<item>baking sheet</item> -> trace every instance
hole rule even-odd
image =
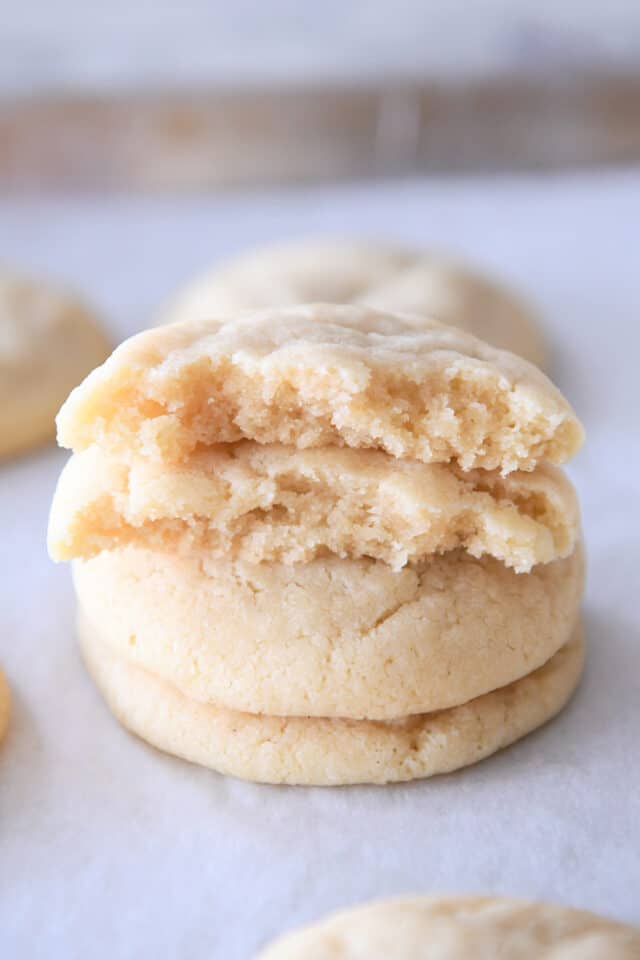
[[[384,788],[311,789],[259,786],[228,779],[160,754],[123,732],[113,721],[81,667],[73,642],[73,602],[68,568],[49,564],[44,545],[48,506],[65,454],[51,449],[0,467],[0,659],[15,692],[12,726],[0,753],[0,955],[4,958],[188,958],[245,960],[257,946],[285,928],[367,898],[410,892],[492,892],[549,898],[640,923],[640,765],[637,745],[640,698],[638,364],[640,173],[601,177],[470,181],[413,181],[209,199],[0,202],[0,257],[78,284],[103,310],[116,339],[135,331],[176,284],[217,256],[269,240],[322,233],[372,234],[457,250],[524,288],[541,308],[556,357],[554,375],[588,425],[588,444],[569,469],[581,495],[589,560],[585,614],[590,656],[584,682],[570,707],[548,727],[477,767],[434,780]]]

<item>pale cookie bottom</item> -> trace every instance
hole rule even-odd
[[[3,739],[7,729],[10,713],[11,699],[9,687],[2,671],[0,669],[0,742]]]
[[[365,904],[335,914],[316,925],[296,931],[272,944],[259,955],[259,960],[370,960],[488,960],[587,960],[636,960],[640,955],[640,930],[589,913],[562,906],[494,897],[416,897]]]
[[[571,640],[542,667],[513,683],[453,709],[387,722],[294,717],[286,718],[238,712],[189,700],[170,684],[112,654],[95,635],[91,627],[80,618],[79,637],[86,665],[113,713],[124,726],[158,748],[223,773],[260,782],[311,785],[334,785],[404,781],[449,772],[473,763],[518,740],[551,718],[565,705],[578,683],[584,660],[584,642],[581,629],[577,627]]]

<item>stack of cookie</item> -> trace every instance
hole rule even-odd
[[[59,482],[50,520],[49,547],[54,559],[73,559],[81,643],[88,667],[117,717],[132,730],[162,749],[231,774],[267,782],[333,784],[405,780],[455,769],[487,756],[543,723],[563,706],[579,679],[584,651],[577,623],[583,576],[577,504],[571,485],[555,466],[576,452],[583,432],[567,402],[536,367],[456,329],[359,307],[315,305],[272,310],[228,322],[195,320],[145,331],[122,345],[73,392],[58,417],[59,441],[75,451]]]

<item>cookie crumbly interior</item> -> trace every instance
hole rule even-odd
[[[96,443],[113,451],[134,450],[151,459],[178,464],[200,447],[251,439],[263,444],[287,444],[301,449],[334,446],[383,450],[396,458],[409,458],[428,463],[454,463],[463,469],[497,470],[505,475],[514,470],[532,470],[540,462],[564,463],[582,443],[582,428],[566,400],[539,370],[516,356],[493,348],[460,330],[435,324],[420,331],[409,321],[365,307],[316,304],[269,311],[234,321],[190,321],[146,331],[125,343],[72,394],[58,416],[58,442],[77,451]]]
[[[351,558],[370,557],[398,569],[436,553],[462,548],[475,557],[490,555],[519,572],[528,572],[534,565],[570,555],[575,546],[579,527],[577,502],[570,482],[555,468],[543,464],[530,473],[516,472],[502,478],[499,473],[401,460],[378,451],[342,448],[310,449],[242,442],[195,450],[185,461],[168,469],[161,463],[138,456],[125,460],[114,457],[94,446],[71,458],[60,479],[51,514],[49,544],[53,559],[90,558],[98,553],[131,544],[175,552],[205,551],[211,556],[258,562],[304,563],[328,554]]]

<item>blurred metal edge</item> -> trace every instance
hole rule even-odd
[[[57,97],[0,98],[0,190],[20,193],[103,191],[176,191],[322,181],[424,173],[463,173],[569,169],[611,165],[631,166],[640,162],[640,78],[639,74],[496,78],[460,83],[399,83],[365,87],[194,92],[91,94]]]

